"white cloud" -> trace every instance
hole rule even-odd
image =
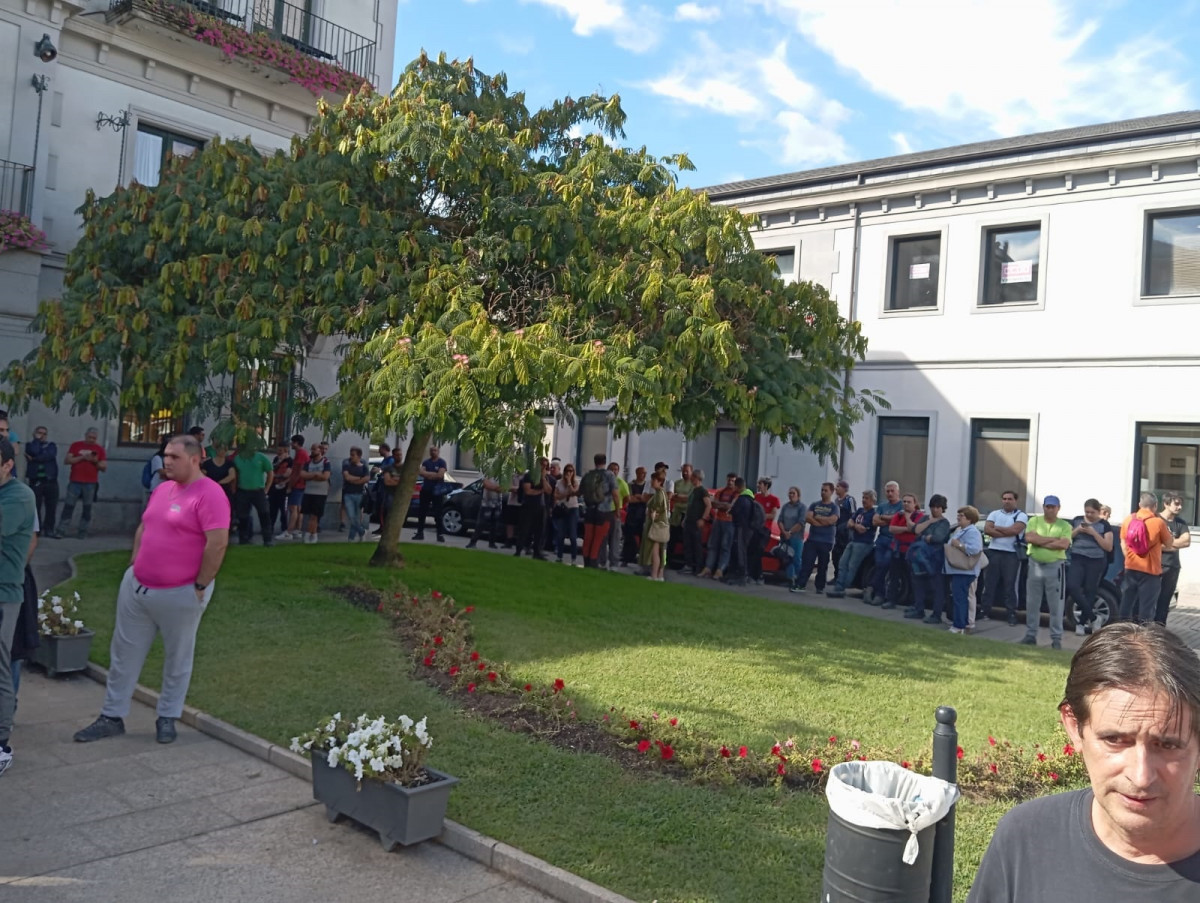
[[[1185,60],[1164,41],[1134,34],[1112,52],[1094,50],[1098,7],[1075,5],[1076,0],[1011,0],[1000,9],[990,0],[923,0],[922,4],[875,3],[869,16],[863,15],[862,5],[838,0],[751,0],[768,9],[840,65],[858,75],[871,90],[911,110],[930,112],[948,120],[982,122],[997,135],[1013,135],[1083,123],[1112,120],[1190,107],[1190,92],[1182,74]]]
[[[647,52],[658,43],[662,18],[656,11],[642,6],[633,14],[627,9],[623,0],[522,0],[523,3],[533,3],[553,9],[572,20],[572,28],[575,34],[586,37],[601,32],[610,32],[617,45],[636,53]]]
[[[786,41],[779,43],[767,57],[752,49],[717,44],[704,32],[696,34],[685,61],[671,72],[642,84],[645,89],[683,104],[734,118],[739,129],[748,135],[740,141],[742,146],[760,149],[784,165],[801,167],[846,161],[851,155],[839,129],[851,114],[841,103],[824,96],[820,90],[797,75],[788,62]]]
[[[692,2],[686,2],[677,6],[675,12],[675,19],[679,21],[705,23],[711,23],[721,17],[721,10],[714,6],[705,6]]]
[[[902,132],[896,132],[889,135],[893,143],[898,154],[909,154],[913,152],[912,146],[907,136]]]

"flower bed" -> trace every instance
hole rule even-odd
[[[0,253],[9,250],[24,250],[38,252],[48,249],[46,234],[40,229],[25,215],[15,211],[0,210]]]
[[[682,720],[666,712],[633,713],[611,708],[598,719],[581,719],[562,679],[541,687],[512,679],[506,664],[489,660],[473,643],[470,619],[474,606],[459,607],[453,598],[437,591],[420,595],[402,587],[390,594],[366,587],[343,587],[339,591],[353,603],[389,616],[420,674],[466,707],[567,748],[608,754],[630,767],[656,769],[675,776],[709,784],[748,783],[822,791],[830,766],[853,759],[889,760],[926,775],[932,771],[928,749],[915,756],[856,737],[781,738],[768,749],[756,749],[728,738],[719,741],[691,730]],[[1029,798],[1058,787],[1080,786],[1087,781],[1083,763],[1072,747],[1062,741],[1023,747],[990,737],[987,748],[971,756],[959,747],[958,782],[965,794],[986,799]]]

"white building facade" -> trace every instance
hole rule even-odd
[[[398,0],[0,0],[0,209],[21,211],[48,235],[48,252],[0,252],[0,362],[23,358],[39,340],[28,330],[39,300],[60,296],[66,255],[81,235],[76,212],[89,188],[102,196],[134,179],[153,185],[168,154],[190,154],[215,137],[248,138],[264,153],[288,146],[294,135],[306,133],[316,112],[317,94],[299,82],[301,65],[313,60],[386,90],[391,88]],[[46,425],[62,453],[90,425],[97,426],[110,459],[93,523],[100,530],[127,525],[141,507],[140,472],[162,433],[193,424],[188,411],[170,411],[149,420],[125,412],[101,423],[35,407],[29,414],[13,418],[12,427],[26,440],[35,425]],[[332,391],[336,367],[319,353],[310,376],[319,392]],[[254,55],[254,46],[271,48],[276,62]],[[288,429],[283,409],[276,431]]]

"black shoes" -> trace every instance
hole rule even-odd
[[[924,619],[924,613],[925,612],[910,608],[904,611],[903,617],[907,619]]]
[[[122,718],[116,718],[100,715],[93,723],[74,734],[74,741],[79,742],[90,742],[114,736],[124,735],[125,731],[124,723]]]
[[[156,741],[161,744],[168,744],[173,742],[177,739],[177,734],[174,718],[160,716],[156,720]]]
[[[1007,617],[1007,622],[1009,626],[1017,626],[1017,616],[1013,613],[1009,613]]]

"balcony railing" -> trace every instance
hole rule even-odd
[[[34,184],[34,167],[0,159],[0,210],[18,212],[27,217],[31,215]]]
[[[141,9],[151,13],[157,5],[166,4],[188,9],[250,32],[263,32],[273,35],[276,40],[314,58],[331,64],[369,80],[375,77],[376,42],[284,0],[110,0],[108,19]]]

